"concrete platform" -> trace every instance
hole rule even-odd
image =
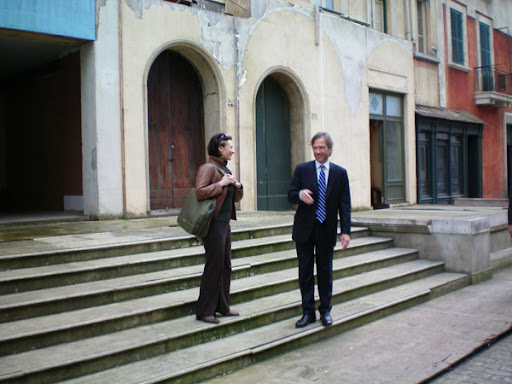
[[[356,212],[353,216],[353,224],[368,227],[372,235],[393,237],[396,246],[413,248],[418,249],[422,258],[444,262],[446,270],[450,272],[465,273],[470,275],[472,283],[477,283],[492,278],[493,266],[491,260],[491,255],[510,247],[510,237],[507,230],[507,210],[503,207],[493,207],[418,205],[374,211]]]
[[[492,271],[491,279],[454,292],[369,324],[216,379],[210,380],[211,383],[248,383],[265,382],[278,384],[291,382],[302,383],[417,383],[425,381],[445,370],[500,335],[512,330],[512,267],[502,263],[499,270],[494,270],[489,261],[489,267]],[[510,253],[502,250],[511,246],[506,226],[507,210],[500,207],[420,206],[409,206],[383,210],[353,212],[353,225],[368,226],[372,232],[392,234],[398,246],[409,247],[401,243],[408,235],[418,234],[420,253],[423,256],[432,250],[433,244],[425,240],[438,236],[444,240],[436,244],[436,251],[453,250],[447,246],[446,239],[461,238],[470,242],[483,234],[488,234],[487,244],[490,254]],[[2,223],[0,227],[0,256],[118,244],[188,235],[176,225],[176,218],[160,216],[133,220],[90,221],[67,217],[65,221],[17,220]],[[270,221],[275,224],[292,222],[294,212],[239,212],[239,220],[232,223],[232,230],[264,225]]]

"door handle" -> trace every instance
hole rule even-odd
[[[173,154],[175,147],[174,143],[173,145],[172,143],[169,148],[168,155],[169,162],[172,162],[173,160]]]

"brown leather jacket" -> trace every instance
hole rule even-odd
[[[223,176],[220,173],[210,162],[214,162],[216,164],[227,173],[232,173],[224,166],[224,161],[217,157],[213,156],[209,156],[208,162],[200,166],[197,173],[195,182],[196,196],[199,201],[216,196],[216,207],[214,213],[214,217],[217,216],[227,195],[227,188],[220,185],[220,182]],[[234,204],[242,199],[243,195],[243,189],[239,189],[235,187],[235,196],[232,209],[232,219],[236,221],[236,212]]]

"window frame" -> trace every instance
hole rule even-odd
[[[452,49],[451,51],[452,55],[451,60],[452,58],[453,63],[463,65],[465,64],[464,51],[463,23],[463,14],[457,10],[450,8],[451,37]],[[454,21],[458,22],[455,29],[454,27]]]
[[[468,72],[471,70],[468,67],[468,50],[467,46],[468,42],[467,31],[467,11],[466,7],[452,1],[451,1],[447,8],[446,16],[446,20],[448,35],[447,41],[448,45],[448,62],[450,67]],[[462,58],[461,62],[455,62],[453,55],[453,43],[454,35],[452,27],[452,10],[461,14],[461,32]]]
[[[428,30],[427,19],[426,0],[416,0],[416,24],[417,28],[416,39],[417,40],[416,47],[417,52],[424,54],[428,54]],[[422,16],[420,21],[420,15]]]
[[[371,0],[370,18],[371,24],[371,28],[382,33],[388,34],[388,19],[387,15],[388,7],[388,1],[386,0]],[[376,4],[377,2],[378,1],[382,3],[382,30],[376,28],[375,25]]]
[[[477,61],[478,65],[477,66],[481,68],[478,75],[478,81],[479,89],[484,89],[483,84],[483,72],[481,67],[483,66],[482,58],[481,39],[481,24],[486,25],[489,29],[489,55],[490,61],[489,66],[492,68],[494,64],[494,53],[493,30],[493,20],[485,15],[477,13],[476,22],[476,39]],[[494,88],[494,79],[492,73],[492,69],[490,69],[490,80],[492,84],[492,88]]]
[[[340,14],[342,13],[342,9],[341,2],[340,0],[315,0],[315,5],[318,6],[324,10]]]

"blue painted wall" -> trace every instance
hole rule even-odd
[[[12,29],[56,35],[87,40],[95,40],[96,35],[95,20],[95,0],[0,0],[0,28]]]

